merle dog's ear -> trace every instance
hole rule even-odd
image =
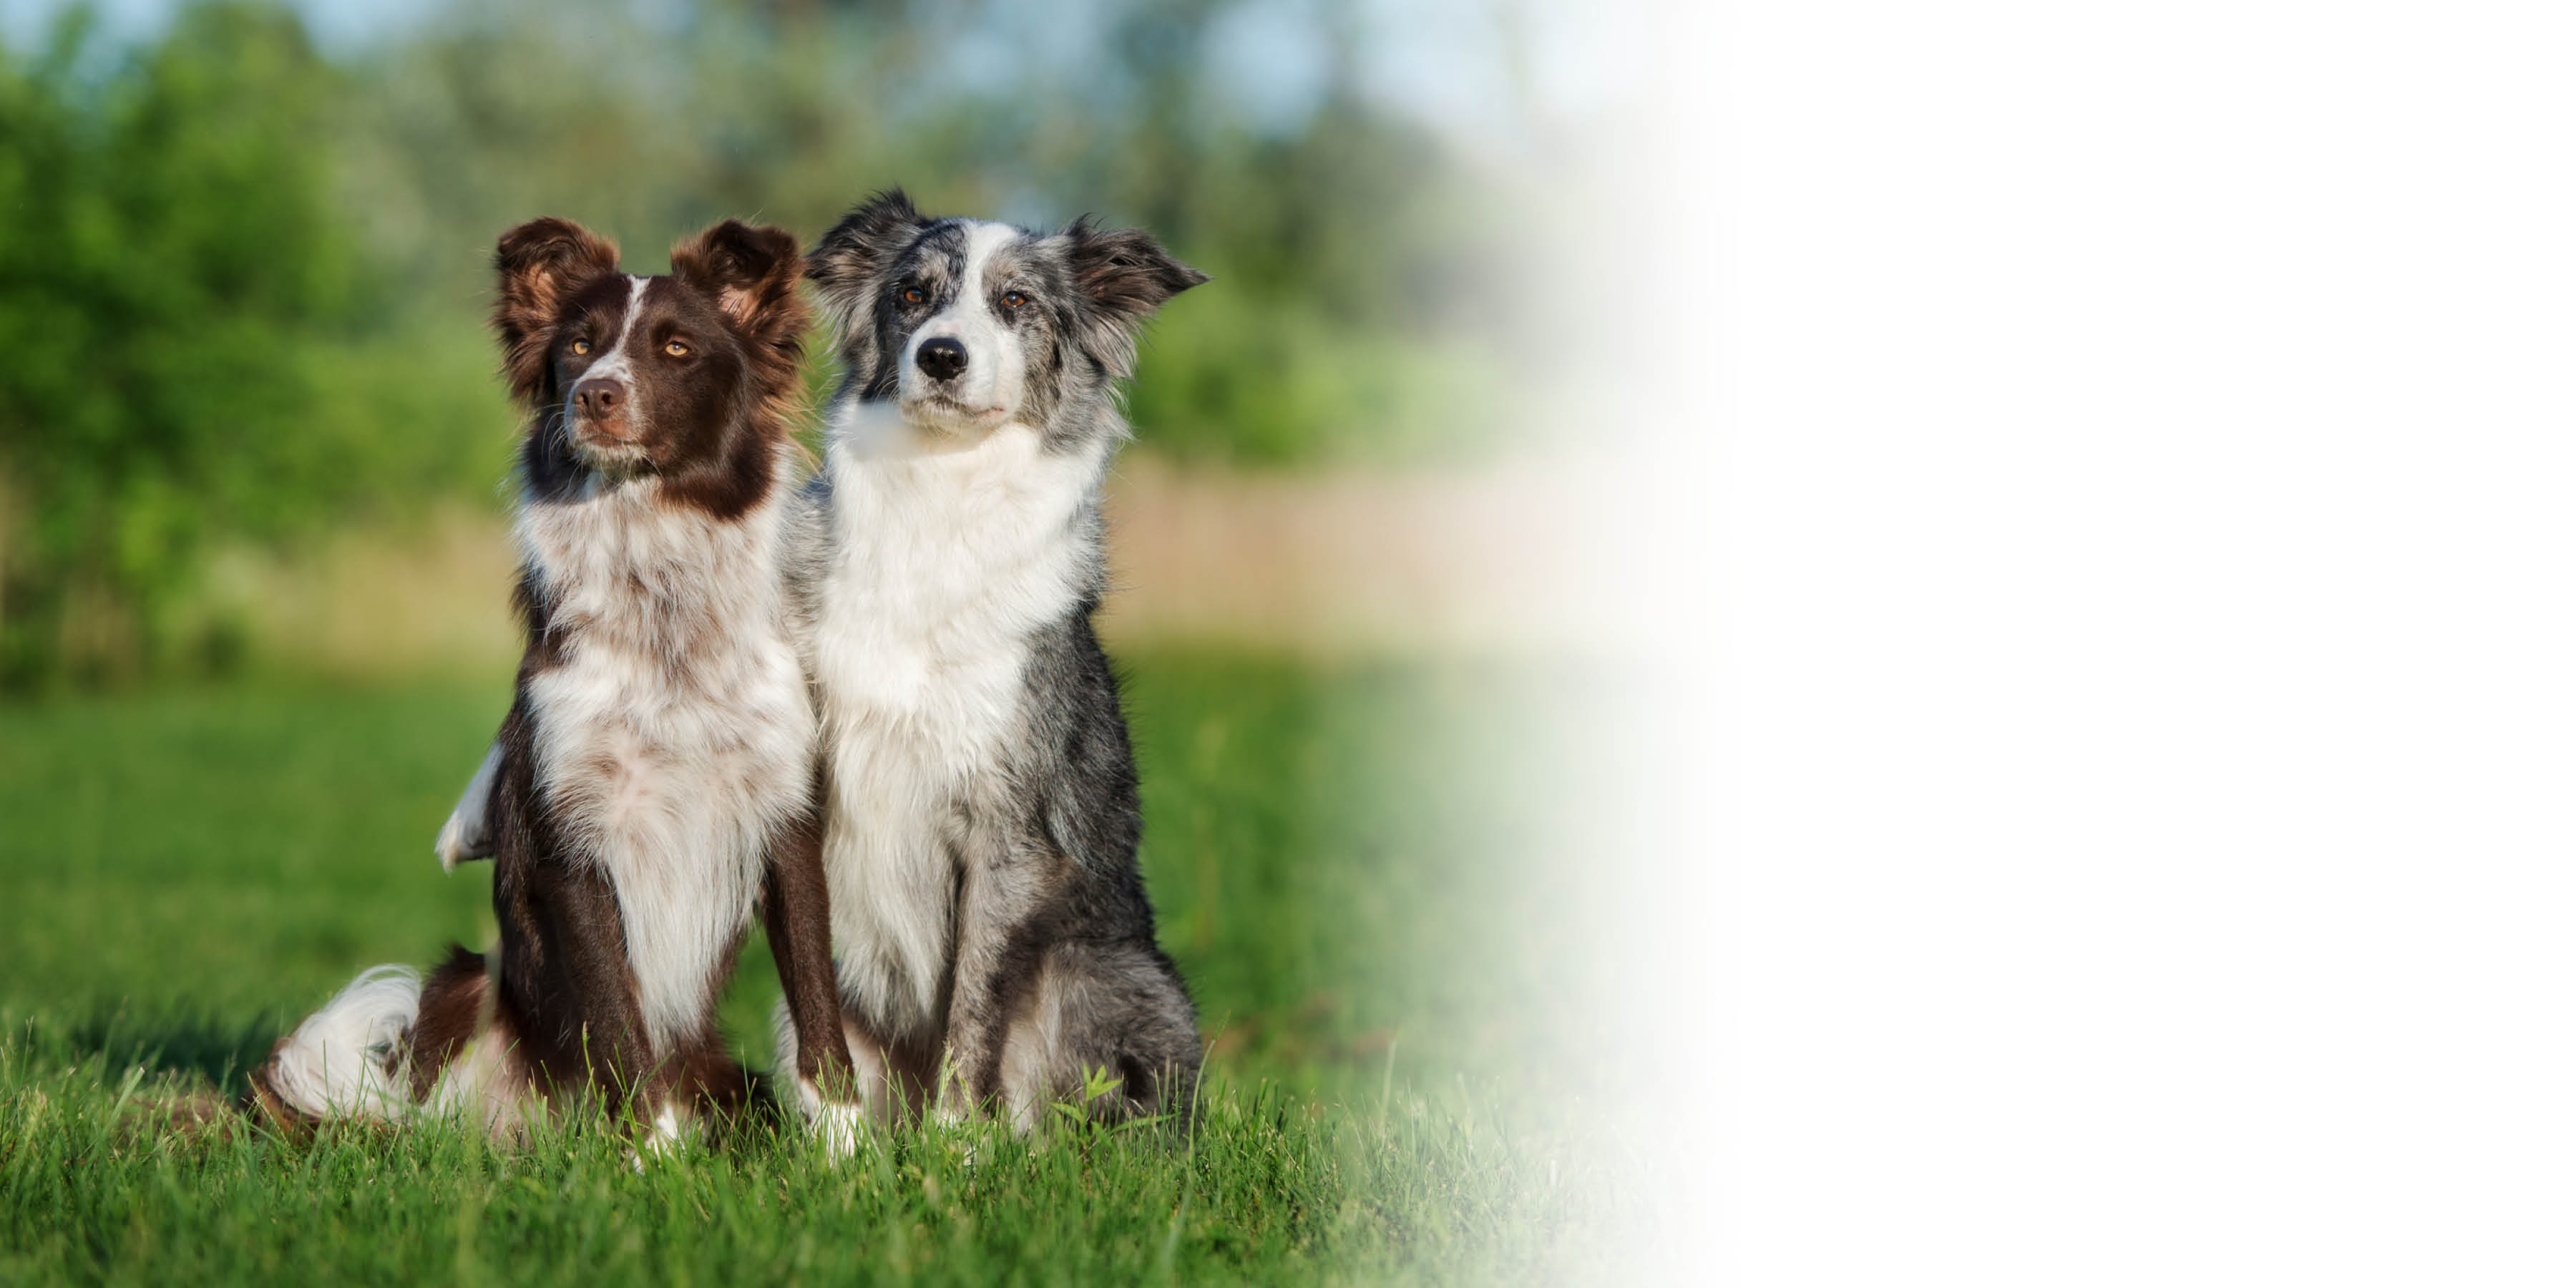
[[[875,194],[851,209],[807,254],[805,275],[816,284],[829,328],[840,344],[851,375],[864,382],[872,377],[879,362],[878,343],[867,315],[878,294],[881,277],[928,223],[899,188],[891,188]]]
[[[526,222],[506,232],[498,242],[494,261],[500,283],[493,321],[504,351],[504,369],[515,396],[526,402],[542,391],[546,367],[546,349],[562,302],[592,281],[617,270],[618,247],[569,220],[548,217]]]
[[[805,313],[795,289],[802,263],[796,238],[784,229],[770,226],[755,227],[729,219],[674,247],[671,253],[672,272],[680,281],[715,297],[721,310],[752,339],[768,344],[783,336],[792,341],[804,327]]]
[[[1172,296],[1209,280],[1207,275],[1178,261],[1149,234],[1139,229],[1095,229],[1086,215],[1069,226],[1062,235],[1069,239],[1073,281],[1085,304],[1082,323],[1083,342],[1118,378],[1132,375],[1137,334],[1146,320]]]
[[[806,276],[813,280],[838,314],[851,315],[873,295],[872,282],[927,222],[899,187],[874,194],[850,210],[817,244],[806,259]]]

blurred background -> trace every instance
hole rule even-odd
[[[1528,298],[1552,291],[1549,157],[1583,155],[1585,124],[1615,101],[1617,40],[1514,0],[1399,6],[1356,0],[1099,0],[1093,3],[588,3],[21,3],[0,22],[0,586],[0,686],[15,692],[282,665],[360,675],[488,665],[514,649],[503,613],[505,476],[513,432],[484,325],[490,246],[501,229],[542,212],[573,217],[621,241],[631,267],[657,272],[673,240],[725,216],[780,222],[809,240],[870,189],[904,184],[925,208],[1053,227],[1083,213],[1151,228],[1217,283],[1177,302],[1151,337],[1130,406],[1141,437],[1122,477],[1125,581],[1112,633],[1254,636],[1292,644],[1473,636],[1496,624],[1473,533],[1510,540],[1511,471],[1496,468],[1533,422],[1530,379],[1558,357]]]

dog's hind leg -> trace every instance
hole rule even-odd
[[[640,1130],[673,1136],[681,1109],[674,1104],[677,1076],[667,1061],[657,1067],[645,1025],[614,887],[599,865],[557,858],[571,849],[539,834],[552,823],[537,812],[514,807],[502,811],[499,864],[494,883],[494,910],[502,921],[497,1013],[518,1042],[518,1050],[548,1092],[590,1090],[602,1094]],[[534,792],[516,789],[499,795],[503,802],[527,800]]]
[[[1072,941],[1051,949],[1035,979],[1029,1006],[1007,1033],[1000,1068],[1000,1104],[1015,1126],[1030,1128],[1050,1103],[1076,1101],[1087,1117],[1113,1121],[1164,1115],[1185,1129],[1193,1109],[1203,1054],[1193,1011],[1169,961],[1147,946]]]
[[[497,1141],[520,1140],[540,1105],[540,1093],[518,1039],[518,1030],[502,1007],[502,991],[491,978],[492,960],[457,944],[423,988],[420,1018],[413,1029],[410,1088],[424,1115],[470,1123]]]

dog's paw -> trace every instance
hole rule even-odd
[[[460,863],[492,858],[493,852],[488,825],[491,793],[501,757],[501,746],[496,742],[489,751],[434,841],[434,851],[444,871],[452,871]]]
[[[488,857],[478,828],[469,830],[461,815],[453,815],[441,829],[434,844],[434,851],[443,871],[452,871],[460,864]]]
[[[663,1106],[656,1114],[649,1127],[638,1136],[635,1147],[629,1152],[629,1162],[639,1174],[645,1171],[647,1159],[660,1160],[671,1158],[684,1150],[691,1141],[694,1123],[683,1120],[671,1106]]]
[[[821,1107],[809,1120],[827,1156],[836,1162],[846,1160],[857,1154],[865,1127],[864,1112],[861,1106],[853,1104],[828,1104]]]
[[[827,1101],[813,1081],[800,1077],[795,1084],[799,1114],[821,1144],[827,1156],[837,1162],[853,1157],[859,1150],[868,1121],[867,1106],[862,1103]]]

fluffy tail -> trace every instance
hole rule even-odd
[[[411,1029],[419,1011],[421,988],[418,974],[409,967],[388,965],[366,970],[280,1042],[253,1080],[260,1097],[304,1120],[359,1118],[391,1121],[408,1114],[411,1101],[400,1075]]]

